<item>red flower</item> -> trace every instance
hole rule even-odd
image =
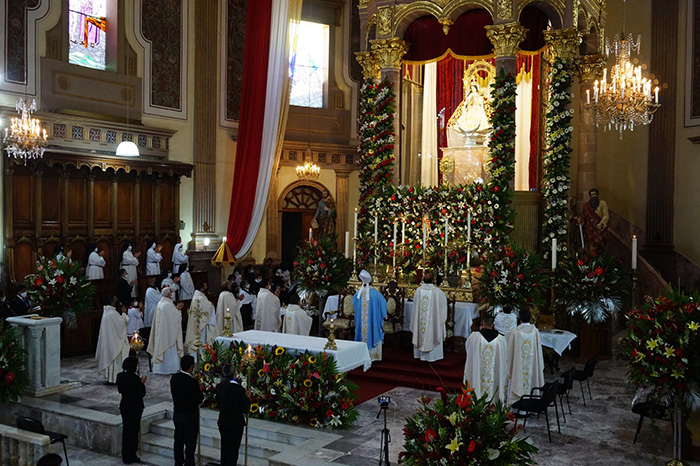
[[[64,279],[62,275],[58,275],[56,279],[58,283],[64,283]]]
[[[333,414],[332,410],[328,409],[326,414],[329,418],[333,416]]]
[[[447,399],[447,393],[444,387],[437,387],[437,391],[440,393],[441,397],[443,403],[445,403]]]
[[[602,275],[603,271],[602,267],[597,267],[595,270],[595,274],[598,276]]]
[[[476,446],[476,444],[474,440],[471,440],[469,444],[467,449],[469,452],[473,452]]]
[[[433,439],[437,439],[437,435],[434,430],[429,428],[429,429],[426,430],[425,435],[425,442],[428,443]]]
[[[9,372],[5,374],[5,381],[6,385],[10,385],[13,382],[14,378],[15,377],[13,372]]]

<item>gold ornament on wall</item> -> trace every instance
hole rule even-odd
[[[374,58],[378,63],[381,69],[400,69],[402,64],[402,58],[408,50],[408,43],[397,37],[394,37],[389,39],[379,39],[370,41],[372,54]]]
[[[383,36],[391,35],[392,31],[393,7],[388,6],[378,8],[377,13],[377,31],[378,35]]]
[[[586,82],[591,83],[601,78],[606,62],[605,57],[601,54],[591,54],[589,55],[582,55],[576,59],[576,66],[579,77],[579,81],[584,83]]]
[[[443,32],[445,36],[449,33],[450,26],[454,24],[454,22],[448,18],[443,18],[438,20],[439,24],[441,24],[443,29]]]
[[[494,46],[494,54],[496,58],[503,57],[516,57],[519,50],[519,45],[525,38],[527,30],[528,29],[516,22],[502,24],[490,25],[485,26],[487,36]]]
[[[567,60],[572,60],[576,58],[578,54],[578,47],[581,42],[581,36],[575,28],[566,28],[564,29],[560,29],[548,31],[543,31],[544,33],[545,42],[553,49],[553,58],[559,58]]]
[[[497,15],[498,19],[503,20],[507,20],[511,18],[513,13],[512,8],[513,0],[498,0],[496,5],[497,9]]]
[[[356,58],[358,62],[361,66],[363,70],[363,77],[366,79],[379,79],[381,75],[381,69],[379,63],[375,57],[372,52],[355,52]]]
[[[440,172],[444,175],[448,175],[452,174],[455,170],[455,161],[453,156],[446,155],[442,157],[439,165],[440,167]],[[447,184],[447,179],[443,176],[443,183]]]

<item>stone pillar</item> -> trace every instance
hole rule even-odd
[[[487,36],[494,46],[494,52],[496,63],[496,73],[500,75],[500,70],[504,69],[506,73],[515,75],[517,71],[516,64],[517,54],[519,50],[519,45],[525,38],[527,29],[517,22],[510,22],[485,26]]]
[[[193,228],[193,237],[196,241],[198,236],[206,236],[215,239],[216,189],[215,179],[216,165],[216,140],[217,114],[211,105],[219,100],[217,92],[217,67],[212,65],[218,61],[217,47],[211,45],[217,43],[218,2],[214,0],[199,0],[195,12],[195,26],[194,39],[197,52],[195,56],[193,93],[197,96],[194,106],[194,141]]]
[[[579,126],[577,174],[575,180],[575,188],[577,208],[577,214],[580,214],[583,204],[588,201],[588,190],[597,186],[597,128],[595,124],[595,113],[593,108],[587,107],[586,100],[586,91],[589,91],[592,102],[594,97],[593,83],[602,76],[602,71],[605,66],[605,58],[602,54],[582,55],[576,62],[576,66],[579,79]]]
[[[347,221],[348,213],[349,176],[351,170],[345,170],[335,169],[336,179],[336,194],[335,198],[336,204],[336,228],[338,248],[342,253],[345,249],[345,232],[349,230]]]

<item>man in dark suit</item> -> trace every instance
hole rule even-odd
[[[174,407],[173,421],[175,426],[174,441],[174,450],[175,466],[195,466],[195,451],[199,426],[199,407],[203,400],[203,395],[200,389],[199,384],[192,374],[194,369],[194,356],[186,355],[181,358],[181,371],[175,374],[171,378],[170,384]]]
[[[135,282],[135,279],[131,284],[127,280],[127,270],[123,268],[119,270],[118,274],[120,278],[118,279],[115,294],[119,302],[128,309],[132,300],[131,294],[132,290],[132,287]],[[117,310],[121,310],[119,306]]]
[[[29,308],[29,303],[27,295],[27,287],[23,284],[18,284],[16,287],[16,295],[8,301],[8,305],[10,310],[11,316],[23,316],[28,314]]]
[[[225,378],[216,388],[216,398],[220,411],[218,425],[221,437],[221,466],[236,466],[238,458],[239,450],[244,428],[246,424],[246,416],[250,408],[250,387],[246,392],[236,379],[232,366],[224,365],[223,370]]]
[[[145,384],[146,376],[140,377],[136,374],[138,361],[136,357],[129,356],[122,363],[123,372],[118,374],[116,381],[118,391],[122,396],[121,402],[119,407],[123,422],[122,443],[122,460],[124,464],[140,463],[140,459],[137,455],[140,424],[144,406],[143,399],[146,393]]]

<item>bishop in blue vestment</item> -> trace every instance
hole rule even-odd
[[[387,315],[387,302],[383,295],[377,290],[370,286],[371,280],[371,276],[366,270],[362,270],[359,276],[363,284],[353,297],[353,306],[355,313],[355,326],[356,330],[355,341],[361,341],[367,344],[372,362],[382,360],[383,323]]]

